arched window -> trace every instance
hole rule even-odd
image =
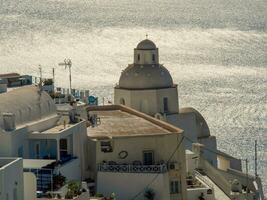
[[[140,54],[138,54],[137,57],[138,61],[140,61]]]
[[[155,61],[155,54],[152,54],[152,61]]]
[[[164,113],[165,113],[169,111],[168,106],[168,98],[166,97],[164,97],[163,100]]]
[[[125,101],[124,98],[121,98],[120,100],[120,104],[125,105]]]

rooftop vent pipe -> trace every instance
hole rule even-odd
[[[3,115],[3,120],[4,130],[7,131],[12,131],[16,129],[15,120],[15,114],[13,113],[5,113],[1,114]]]

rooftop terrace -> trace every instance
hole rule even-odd
[[[182,133],[182,130],[173,126],[142,113],[132,109],[124,106],[114,105],[108,106],[100,106],[88,107],[89,116],[97,115],[98,121],[99,121],[98,125],[89,127],[87,133],[89,137],[99,139],[107,137],[126,137],[141,136],[160,135],[164,135],[176,133]]]

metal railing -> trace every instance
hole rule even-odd
[[[46,168],[39,169],[28,168],[24,169],[24,172],[31,172],[35,174],[37,183],[37,191],[40,191],[45,192],[49,190],[53,189],[53,170],[51,169],[44,169]]]
[[[112,172],[129,173],[163,173],[167,172],[167,166],[166,164],[154,165],[119,165],[99,164],[98,167],[98,171],[105,172]]]

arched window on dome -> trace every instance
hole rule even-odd
[[[120,100],[120,104],[123,105],[125,105],[125,101],[124,98],[121,98]]]
[[[155,62],[155,54],[152,54],[152,61]]]
[[[140,61],[140,54],[138,54],[137,57],[138,61]]]

